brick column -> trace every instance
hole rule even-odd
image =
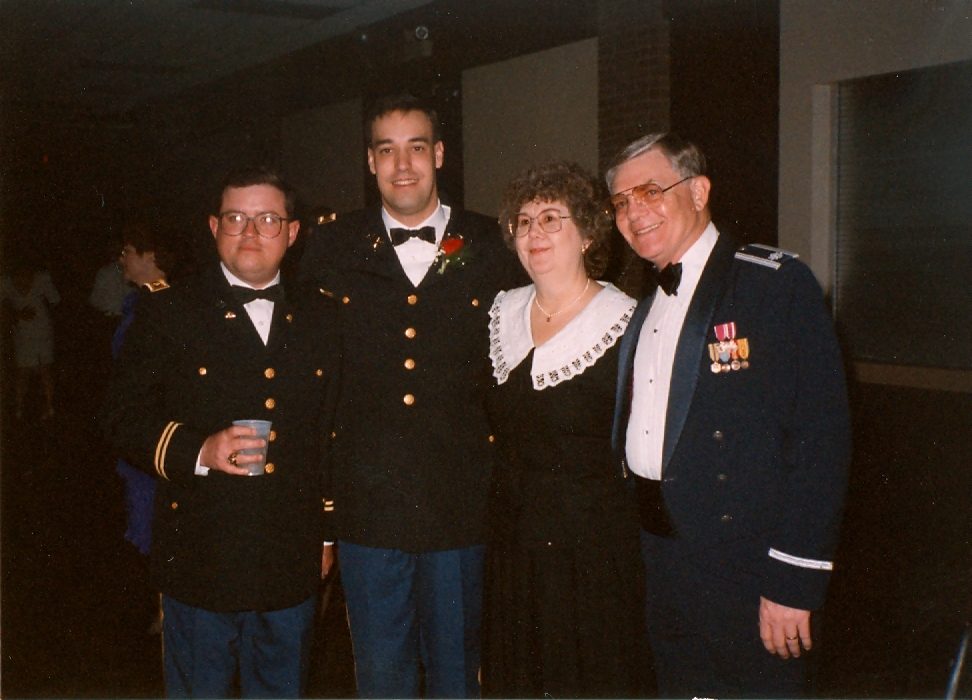
[[[598,0],[598,72],[599,84],[598,117],[599,145],[599,169],[603,173],[617,152],[632,141],[648,133],[668,130],[670,116],[670,66],[669,21],[663,0]],[[630,296],[641,297],[643,289],[643,264],[618,234],[611,263],[606,276]]]

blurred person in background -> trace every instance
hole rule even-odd
[[[15,413],[18,420],[23,417],[24,406],[32,374],[39,375],[45,403],[43,418],[51,418],[54,414],[54,391],[52,369],[54,358],[53,326],[48,308],[59,303],[60,297],[50,275],[32,255],[22,252],[22,257],[15,263],[12,274],[0,281],[0,299],[9,304],[14,322],[14,339],[16,372],[15,387]]]

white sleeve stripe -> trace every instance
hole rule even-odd
[[[770,548],[767,554],[772,558],[776,559],[787,564],[803,568],[811,569],[833,571],[833,562],[829,561],[817,560],[798,557]]]

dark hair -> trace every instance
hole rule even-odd
[[[365,124],[365,142],[369,147],[373,146],[372,141],[374,123],[379,119],[391,113],[398,112],[406,113],[416,111],[423,113],[431,121],[433,137],[433,145],[441,140],[441,131],[439,119],[437,112],[423,100],[410,94],[404,93],[383,96],[376,100],[368,114]]]
[[[227,174],[213,202],[212,215],[219,215],[225,191],[230,188],[243,188],[258,185],[269,185],[279,190],[284,194],[286,214],[289,219],[293,219],[296,210],[297,192],[289,185],[274,171],[264,166],[243,166],[232,170]]]
[[[682,138],[674,132],[649,134],[638,139],[627,146],[614,158],[605,174],[605,181],[608,187],[612,189],[615,176],[621,165],[651,150],[658,150],[667,157],[673,170],[682,178],[701,176],[706,174],[706,160],[700,149],[693,143]]]
[[[607,267],[610,255],[610,237],[613,220],[606,207],[607,196],[602,184],[577,163],[559,160],[531,167],[512,180],[507,187],[501,203],[500,220],[505,240],[511,248],[515,248],[514,236],[508,224],[518,213],[523,204],[534,201],[551,202],[562,202],[567,208],[583,240],[590,242],[584,256],[585,269],[589,277],[596,279],[603,274]]]
[[[150,224],[139,222],[125,225],[121,231],[121,239],[123,246],[130,245],[134,248],[136,254],[141,255],[150,252],[154,253],[156,267],[168,274],[172,271],[172,267],[176,257],[166,244],[164,237],[158,228]]]

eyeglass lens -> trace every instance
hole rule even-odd
[[[220,217],[221,225],[224,232],[228,235],[234,236],[242,234],[248,224],[252,220],[258,234],[266,238],[273,238],[281,233],[283,218],[273,213],[266,212],[250,217],[241,212],[223,212]]]
[[[663,199],[665,193],[680,184],[692,178],[686,177],[673,184],[668,187],[663,188],[656,183],[651,182],[636,186],[624,192],[620,192],[614,195],[609,199],[615,213],[621,213],[627,206],[627,199],[626,192],[640,205],[644,206],[654,204]]]
[[[520,237],[527,235],[533,221],[536,221],[540,229],[546,233],[552,233],[559,232],[562,228],[562,218],[570,218],[552,209],[541,212],[535,219],[524,214],[520,214],[516,216],[511,224],[515,236]]]

